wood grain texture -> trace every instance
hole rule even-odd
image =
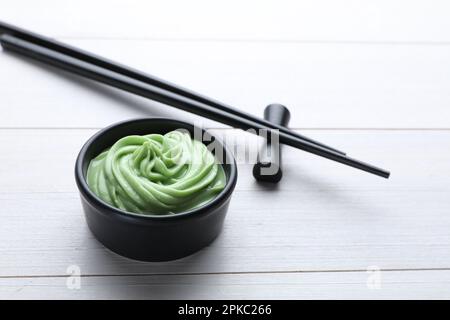
[[[222,272],[364,270],[371,265],[386,269],[450,268],[448,253],[450,246],[450,220],[447,214],[450,209],[448,178],[450,174],[450,132],[343,131],[317,132],[317,137],[334,144],[340,142],[351,148],[352,153],[363,159],[369,159],[392,170],[392,180],[385,180],[285,147],[285,178],[275,189],[256,183],[251,175],[251,166],[239,160],[239,179],[222,235],[209,247],[190,257],[167,263],[139,263],[122,258],[106,250],[93,238],[85,224],[73,176],[73,165],[77,151],[94,130],[1,130],[0,143],[9,146],[8,152],[0,155],[0,175],[3,181],[0,191],[0,249],[2,256],[0,263],[0,276],[64,275],[67,265],[78,264],[86,275],[173,274]],[[237,130],[226,131],[228,137],[240,136],[239,144],[245,140]]]
[[[208,247],[185,259],[164,263],[145,263],[132,261],[111,253],[95,240],[86,226],[73,176],[75,158],[83,143],[100,128],[123,119],[148,116],[178,118],[211,128],[237,150],[256,148],[257,138],[190,114],[85,80],[2,51],[0,55],[0,289],[0,299],[31,298],[153,299],[254,299],[373,298],[450,299],[450,197],[450,77],[450,4],[445,0],[317,1],[231,1],[221,4],[204,0],[184,1],[141,0],[57,1],[1,0],[1,20],[42,33],[190,88],[260,116],[266,104],[277,102],[287,105],[292,113],[291,126],[312,137],[346,151],[358,158],[393,171],[389,181],[289,148],[284,148],[284,179],[276,187],[254,182],[248,158],[238,156],[239,178],[222,234]],[[67,289],[67,268],[73,264],[81,269],[81,290]],[[369,268],[380,268],[381,290],[371,290],[367,285]]]
[[[395,299],[399,297],[406,299],[450,299],[450,271],[420,271],[390,272],[382,271],[377,277],[380,281],[378,286],[374,283],[373,273],[361,272],[294,273],[288,274],[244,274],[153,276],[81,277],[80,289],[68,289],[66,283],[71,280],[66,277],[54,278],[38,278],[0,279],[0,298],[5,299],[23,298],[30,299],[97,299],[356,299]]]
[[[270,45],[262,43],[216,42],[212,43],[115,40],[67,40],[71,44],[150,73],[207,95],[261,117],[265,106],[271,102],[284,103],[292,112],[291,128],[450,128],[449,90],[450,84],[450,46],[306,44],[276,43]],[[2,105],[9,108],[0,118],[0,127],[49,127],[98,128],[123,119],[146,116],[176,117],[181,119],[201,122],[208,127],[224,126],[182,111],[91,82],[44,65],[2,51],[0,55],[0,85],[2,89]]]

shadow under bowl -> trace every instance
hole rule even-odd
[[[76,161],[75,170],[75,177],[87,223],[94,236],[106,247],[118,254],[133,259],[145,261],[166,261],[181,258],[191,254],[210,244],[221,232],[223,224],[237,179],[237,167],[234,157],[221,141],[204,130],[188,123],[171,119],[159,118],[144,118],[117,123],[103,129],[90,138],[82,148]],[[227,182],[225,188],[211,201],[197,208],[184,212],[168,215],[145,215],[123,211],[108,204],[91,191],[86,181],[87,170],[91,160],[120,139],[129,135],[163,134],[178,129],[188,130],[195,139],[194,133],[202,132],[202,143],[216,141],[213,153],[217,156],[217,150],[221,151],[224,159],[220,159],[226,175]]]

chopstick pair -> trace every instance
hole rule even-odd
[[[99,82],[145,97],[152,99],[207,118],[238,128],[246,130],[251,129],[257,130],[262,129],[279,129],[278,133],[280,142],[294,147],[347,165],[386,178],[391,174],[387,171],[348,157],[342,152],[291,131],[284,127],[276,125],[195,93],[176,86],[165,81],[139,72],[58,42],[0,22],[0,42],[5,49],[13,51]]]
[[[281,131],[335,152],[345,155],[346,153],[326,145],[290,130],[285,127],[254,116],[220,102],[204,96],[151,75],[146,74],[137,70],[116,63],[74,47],[65,44],[14,26],[4,23],[0,21],[0,34],[4,33],[12,35],[16,37],[61,53],[65,54],[69,56],[118,73],[143,82],[160,88],[209,105],[219,109],[260,124],[266,127],[277,129]]]

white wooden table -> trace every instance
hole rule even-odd
[[[393,172],[389,181],[289,148],[285,148],[285,177],[275,189],[254,182],[249,164],[239,164],[239,179],[223,232],[213,244],[191,257],[167,263],[140,263],[112,254],[96,241],[86,226],[73,176],[74,159],[83,143],[97,130],[116,121],[137,117],[162,116],[200,122],[223,133],[238,137],[238,145],[253,137],[189,114],[88,81],[5,52],[0,53],[0,298],[296,298],[450,298],[450,4],[446,1],[229,1],[220,4],[209,1],[180,1],[0,0],[0,19],[39,32],[170,80],[261,116],[266,104],[277,101],[288,106],[292,113],[291,127]],[[80,288],[67,286],[68,272],[80,268]]]

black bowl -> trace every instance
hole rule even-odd
[[[223,166],[226,174],[227,182],[225,188],[212,200],[208,203],[192,210],[171,215],[144,215],[127,212],[116,208],[103,201],[89,189],[86,180],[86,174],[90,161],[121,138],[128,135],[143,135],[153,133],[164,134],[175,129],[186,129],[194,136],[194,126],[188,123],[165,118],[145,118],[122,122],[112,125],[98,132],[85,143],[78,156],[75,167],[75,176],[88,226],[97,239],[105,246],[111,250],[123,256],[134,259],[148,261],[165,261],[180,258],[191,254],[210,244],[218,235],[221,231],[232,193],[235,187],[237,179],[237,166],[234,158],[228,150],[218,139],[201,129],[202,135],[208,139],[215,139],[223,154]]]

